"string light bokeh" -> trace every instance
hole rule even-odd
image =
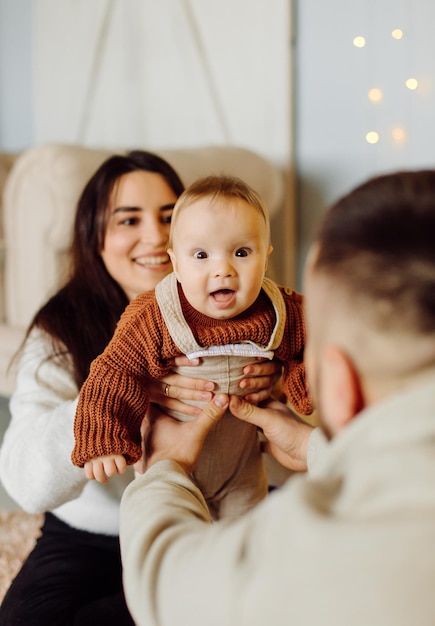
[[[402,125],[397,125],[388,130],[384,129],[369,129],[365,134],[365,141],[369,144],[373,145],[378,144],[388,133],[395,144],[399,145],[406,143],[408,136],[406,128]],[[378,105],[383,102],[385,89],[378,86],[371,86],[367,92],[367,97],[371,105]],[[370,40],[362,34],[359,34],[354,37],[352,42],[354,47],[365,51],[370,48]],[[403,86],[410,91],[418,91],[419,86],[419,82],[417,78],[413,76],[403,77]],[[406,41],[403,28],[394,28],[390,34],[391,38],[398,42]]]
[[[298,168],[299,263],[302,268],[319,219],[330,204],[370,177],[393,171],[435,167],[435,39],[434,34],[435,0],[351,0],[332,0],[326,4],[323,0],[304,0],[298,3],[296,110],[296,161]]]

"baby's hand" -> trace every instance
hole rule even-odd
[[[116,474],[122,474],[126,471],[127,464],[124,456],[112,454],[92,459],[84,464],[85,476],[90,480],[94,479],[101,483],[106,483],[108,478]]]

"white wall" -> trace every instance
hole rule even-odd
[[[291,128],[292,110],[291,87],[291,0],[208,0],[29,0],[21,8],[32,15],[31,103],[32,139],[35,144],[50,142],[76,143],[95,147],[156,149],[208,145],[234,145],[250,149],[267,158],[281,169],[284,177],[290,176],[293,161]],[[282,210],[272,218],[272,233],[275,252],[271,261],[272,273],[278,281],[293,285],[295,276],[294,201],[290,190]],[[14,29],[16,14],[11,12],[14,0],[0,0],[7,9],[7,30]],[[13,110],[4,110],[5,117],[19,119]]]
[[[291,148],[291,59],[290,42],[292,0],[239,0],[100,0],[0,0],[0,150],[19,150],[32,144],[50,141],[71,142],[103,147],[147,144],[163,148],[210,143],[239,145],[252,149],[282,165],[288,164]]]
[[[32,47],[32,0],[0,0],[0,149],[12,152],[21,150],[32,145],[33,141],[32,90],[32,67],[31,63]]]
[[[289,157],[290,122],[289,58],[290,0],[244,0],[91,0],[35,0],[34,85],[35,132],[36,142],[64,141],[104,147],[142,145],[173,148],[209,144],[230,144],[250,148],[280,164],[287,164]]]
[[[432,33],[435,22],[435,2],[428,0],[297,0],[296,4],[295,45],[296,83],[294,97],[296,110],[295,151],[298,180],[298,270],[299,284],[306,252],[315,227],[326,206],[357,183],[376,173],[399,168],[433,167],[435,163],[435,38]],[[0,149],[18,150],[33,142],[31,48],[30,28],[32,8],[40,0],[0,0]],[[279,118],[274,117],[266,107],[259,121],[251,127],[229,124],[236,138],[253,136],[253,141],[268,154],[281,154],[282,147],[277,148],[278,134],[286,141],[290,120],[285,115],[282,103],[278,103]],[[279,88],[267,83],[270,98],[283,98],[292,79],[286,73],[291,70],[286,64],[280,68],[282,84]],[[382,88],[385,98],[375,106],[367,99],[367,91],[372,87]],[[399,143],[392,139],[391,130],[398,125],[406,130],[406,141]],[[404,80],[412,75],[418,78],[420,87],[412,92],[404,88]],[[372,146],[364,140],[368,130],[378,130],[380,142]],[[262,58],[267,58],[268,42],[263,39],[253,42]],[[356,35],[364,35],[367,41],[366,48],[356,49],[351,42]],[[58,7],[75,5],[80,0],[43,0]],[[97,10],[102,0],[86,0],[83,10]],[[401,41],[392,40],[391,31],[399,27],[403,29],[404,37]],[[283,0],[272,0],[266,3],[272,14],[278,5],[283,10]],[[80,38],[75,37],[70,46],[71,53],[80,54]],[[283,56],[290,50],[291,39],[280,43]],[[196,0],[191,5],[200,12],[205,0]],[[278,233],[286,246],[286,225]],[[224,50],[226,43],[224,36],[218,45]],[[231,0],[230,6],[240,6],[239,0]],[[159,6],[164,2],[178,2],[178,0],[159,0]],[[225,100],[225,107],[231,108],[231,101]],[[259,80],[258,90],[266,86]],[[117,79],[113,89],[120,87]],[[249,101],[243,110],[249,111]],[[250,101],[255,104],[254,92]]]
[[[299,276],[314,229],[326,206],[355,185],[378,173],[405,168],[435,167],[435,39],[433,29],[435,22],[435,2],[430,0],[334,0],[299,0],[297,9],[296,148],[298,179],[299,252],[298,257]],[[378,104],[371,103],[367,95],[372,87],[382,89],[384,99]],[[365,139],[366,132],[373,130],[379,132],[379,143],[371,145]],[[417,77],[419,85],[414,92],[406,88],[405,80],[410,77]],[[366,36],[365,48],[356,48],[353,44],[354,36]],[[395,128],[402,128],[406,137],[401,141],[395,140],[392,133]],[[390,35],[395,28],[403,29],[403,38],[397,41]]]

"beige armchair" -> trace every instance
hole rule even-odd
[[[36,147],[17,155],[0,155],[0,188],[3,200],[0,209],[0,395],[10,395],[14,385],[14,368],[8,369],[11,358],[20,345],[26,328],[38,308],[56,289],[65,276],[69,243],[76,202],[87,180],[109,154],[125,150],[97,149],[74,145],[49,144]],[[244,148],[211,146],[194,148],[154,150],[174,166],[186,185],[202,175],[227,173],[241,177],[260,193],[268,205],[272,216],[282,209],[285,197],[284,180],[279,169],[262,157]]]

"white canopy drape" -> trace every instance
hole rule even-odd
[[[234,144],[253,149],[277,162],[285,164],[289,156],[290,126],[290,2],[286,0],[121,0],[36,0],[34,38],[35,136],[38,143],[52,140],[103,146],[121,145],[171,147],[208,144]]]

